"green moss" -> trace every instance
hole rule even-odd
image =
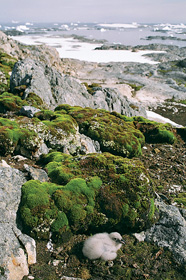
[[[75,225],[77,229],[77,225],[78,225],[84,221],[86,217],[87,212],[84,209],[83,205],[80,205],[76,204],[78,205],[73,205],[70,210],[69,216],[69,220],[70,220],[72,226]]]
[[[76,121],[70,116],[66,114],[62,114],[58,113],[54,114],[51,113],[49,114],[49,111],[45,111],[43,115],[43,117],[48,118],[50,114],[50,120],[44,120],[43,123],[48,126],[51,131],[53,131],[54,134],[56,134],[56,129],[60,129],[62,130],[68,135],[72,133],[74,134],[76,133],[77,125]],[[41,119],[41,115],[40,113],[40,117]]]
[[[55,234],[55,238],[63,232],[69,231],[70,229],[74,231],[87,228],[91,220],[94,210],[95,205],[94,201],[96,189],[101,183],[98,178],[91,178],[89,187],[85,180],[80,178],[74,178],[66,186],[59,186],[52,183],[42,183],[38,181],[31,180],[24,184],[22,188],[22,196],[20,210],[21,217],[26,229],[30,232],[32,232],[33,228],[36,233],[36,238],[41,236],[41,226],[45,226],[47,228],[47,232],[51,231]],[[83,221],[87,218],[86,223]]]
[[[52,121],[50,120],[55,119],[56,119],[56,115],[55,112],[54,112],[50,110],[42,110],[40,111],[35,114],[35,118],[36,117],[41,120],[43,121],[44,120]]]
[[[144,137],[142,133],[134,127],[133,123],[127,123],[122,119],[104,110],[97,110],[89,108],[72,107],[63,105],[61,104],[60,109],[66,110],[66,112],[76,120],[80,128],[80,132],[86,135],[92,139],[98,141],[101,147],[101,151],[110,152],[116,155],[120,155],[129,157],[141,155],[141,147],[144,143]],[[59,111],[59,107],[55,109]]]
[[[177,198],[174,199],[174,201],[178,203],[180,205],[186,207],[186,193],[179,193]]]
[[[10,84],[10,75],[12,71],[14,65],[17,60],[11,56],[7,54],[0,51],[0,73],[1,71],[4,75],[4,79],[0,82],[0,93],[4,92],[9,90]]]
[[[72,206],[73,201],[72,198],[72,193],[68,191],[63,190],[65,189],[59,189],[61,190],[56,190],[56,191],[53,196],[53,198],[55,202],[55,203],[59,210],[63,211],[68,212]]]
[[[4,93],[0,95],[0,112],[5,113],[7,111],[19,111],[23,105],[24,106],[28,105],[28,103],[27,102],[23,100],[19,97],[7,92],[4,92]]]
[[[18,124],[14,121],[9,120],[4,118],[0,118],[0,153],[1,155],[5,155],[9,153],[13,153],[20,138],[22,134],[22,132],[19,128]]]
[[[167,143],[172,144],[175,142],[176,138],[171,130],[172,129],[171,125],[167,124],[163,124],[148,120],[144,118],[140,117],[135,117],[133,118],[135,126],[135,127],[141,131],[144,134],[146,142],[151,143]]]
[[[85,82],[86,83],[83,83],[85,86],[89,94],[93,95],[95,91],[99,89],[100,87],[101,89],[101,85],[96,83],[89,84]]]
[[[61,178],[60,172],[65,174],[68,181],[63,190],[63,198],[57,198],[57,191],[56,194],[56,202],[59,208],[67,213],[72,205],[71,200],[76,204],[85,205],[84,210],[93,214],[93,218],[90,218],[90,225],[100,224],[96,222],[96,212],[102,213],[105,218],[101,221],[104,222],[107,220],[105,227],[112,228],[116,230],[118,226],[120,230],[135,229],[141,229],[152,222],[153,214],[151,200],[153,197],[153,186],[147,172],[142,164],[139,160],[131,160],[117,156],[112,155],[108,153],[96,154],[92,154],[84,156],[72,157],[60,155],[59,153],[52,153],[44,156],[43,161],[47,164],[46,167],[49,171],[49,175],[53,182],[60,182]],[[88,206],[93,207],[94,208],[85,208]]]
[[[129,205],[128,204],[124,204],[122,208],[122,212],[124,217],[126,217],[129,211]]]
[[[65,213],[63,212],[59,212],[56,219],[55,220],[51,225],[51,231],[54,232],[59,232],[57,233],[61,232],[60,233],[69,229],[69,225],[68,227],[69,224],[68,219]]]
[[[54,203],[51,199],[51,194],[56,190],[57,186],[53,184],[49,183],[41,183],[40,181],[34,180],[30,180],[25,183],[22,187],[22,195],[20,207],[20,214],[26,230],[30,231],[35,228],[35,230],[38,226],[43,225],[45,225],[45,227],[49,227],[52,220],[56,218],[57,219],[58,210]],[[42,230],[38,228],[37,232],[38,236],[42,235]]]
[[[102,180],[97,176],[93,177],[91,177],[87,183],[88,187],[92,189],[99,189],[100,188],[102,184]]]
[[[39,141],[37,133],[33,130],[27,129],[22,127],[21,123],[21,119],[25,121],[25,118],[17,118],[16,120],[12,120],[3,118],[0,118],[0,154],[3,155],[9,154],[13,153],[18,147],[18,151],[20,146],[26,150],[31,154],[36,152],[39,147]]]
[[[151,197],[150,202],[149,217],[150,218],[148,219],[153,221],[154,216],[156,208],[154,203],[154,199],[152,198]]]
[[[31,92],[27,95],[27,96],[25,100],[26,100],[27,103],[31,106],[33,106],[37,108],[42,108],[44,106],[43,103],[42,99],[37,95],[35,93]]]
[[[46,167],[48,174],[52,180],[54,182],[58,184],[62,184],[63,185],[69,182],[74,176],[70,171],[71,170],[67,167],[58,162],[54,162],[48,163]]]

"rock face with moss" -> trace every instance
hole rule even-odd
[[[5,53],[0,50],[0,93],[4,93],[3,92],[8,90],[10,86],[10,74],[12,70],[14,65],[17,60],[13,57]]]

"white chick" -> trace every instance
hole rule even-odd
[[[92,236],[87,239],[84,243],[83,249],[82,251],[84,255],[85,256],[91,260],[98,259],[100,258],[105,261],[114,260],[117,256],[117,252],[125,242],[124,241],[121,235],[117,232],[114,232],[109,234],[107,233],[99,233]]]

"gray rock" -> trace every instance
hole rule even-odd
[[[186,221],[177,207],[171,205],[167,205],[162,201],[157,201],[157,205],[159,209],[160,218],[158,222],[151,227],[146,233],[146,237],[145,240],[156,244],[161,247],[169,249],[173,254],[175,258],[178,263],[185,263],[186,261]]]
[[[97,88],[93,95],[89,94],[85,86],[78,80],[70,76],[61,74],[60,72],[53,67],[49,67],[41,62],[28,58],[17,62],[14,67],[10,80],[10,86],[12,93],[16,90],[15,88],[22,85],[26,85],[26,89],[24,93],[24,98],[26,98],[29,93],[33,92],[38,95],[49,108],[52,109],[60,104],[69,104],[73,106],[89,107],[94,108],[98,108],[105,109],[109,111],[115,111],[119,113],[124,114],[128,116],[133,116],[140,115],[146,117],[145,109],[140,105],[130,104],[129,100],[125,96],[121,95],[117,89],[109,88]],[[139,70],[143,73],[143,69]]]
[[[11,75],[10,82],[11,91],[14,92],[14,88],[21,85],[26,85],[25,98],[30,92],[34,92],[36,94],[52,109],[59,104],[63,104],[78,105],[84,107],[92,105],[91,96],[87,91],[84,85],[81,84],[78,80],[66,75],[61,74],[60,72],[53,67],[49,67],[41,62],[27,58],[27,59],[17,62],[14,67]]]
[[[26,116],[30,118],[33,118],[35,113],[39,112],[41,110],[32,106],[24,106],[20,109],[19,114],[20,114],[24,116]]]
[[[96,153],[100,153],[100,145],[98,141],[95,141],[83,134],[81,134],[80,138],[81,146],[80,150],[80,154]]]
[[[17,227],[17,212],[21,197],[21,187],[26,181],[23,173],[16,169],[9,167],[0,167],[0,265],[4,270],[4,275],[1,275],[1,279],[4,280],[8,279],[21,280],[23,276],[29,274],[28,265],[36,262],[36,256],[35,241],[31,238],[21,233],[21,232]]]
[[[130,103],[126,96],[122,96],[118,90],[113,88],[102,88],[104,89],[100,89],[93,94],[94,100],[94,108],[98,109],[104,109],[110,111],[115,111],[124,115],[129,116],[136,116],[138,115],[146,117],[146,112],[144,107],[139,107],[138,105],[134,104],[130,104]],[[135,110],[132,108],[136,108]]]
[[[24,164],[24,167],[25,169],[28,173],[30,177],[30,179],[37,180],[42,181],[40,182],[45,182],[49,180],[47,179],[49,179],[47,174],[44,170],[36,168],[33,167],[26,164]]]

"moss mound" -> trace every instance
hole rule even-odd
[[[94,210],[95,203],[94,201],[96,192],[102,184],[102,181],[97,177],[95,177],[86,182],[83,178],[75,178],[70,181],[65,186],[61,186],[51,183],[42,183],[36,180],[31,180],[25,183],[22,188],[22,198],[20,208],[20,214],[26,230],[37,238],[48,238],[50,230],[53,234],[53,237],[57,238],[58,236],[67,231],[79,231],[77,230],[85,231],[91,222]]]
[[[72,213],[70,218],[71,226],[74,230],[78,229],[75,221],[81,218],[76,216],[81,213],[84,225],[80,224],[82,229],[86,230],[90,229],[94,231],[99,230],[117,230],[121,232],[125,232],[129,230],[141,230],[149,225],[154,221],[155,215],[155,209],[153,197],[153,188],[152,183],[145,168],[139,160],[131,160],[117,156],[112,155],[108,153],[98,154],[91,154],[84,156],[73,157],[59,152],[53,152],[42,157],[42,162],[48,171],[48,174],[52,182],[61,185],[65,185],[65,194],[63,189],[56,192],[54,199],[57,206],[61,211],[68,210]],[[80,192],[82,198],[79,206],[78,203]],[[88,218],[88,224],[87,224],[85,214]],[[75,196],[71,195],[73,191]],[[63,205],[65,205],[63,210]]]
[[[134,127],[133,123],[128,123],[120,118],[104,110],[97,110],[89,108],[73,107],[66,105],[60,105],[54,110],[57,112],[61,110],[64,110],[76,120],[80,128],[80,132],[84,134],[94,140],[99,141],[102,152],[109,152],[113,154],[128,157],[138,156],[141,155],[141,147],[144,143],[144,137],[142,133]]]
[[[25,128],[21,128],[17,121],[4,118],[0,118],[0,155],[4,156],[5,155],[14,153],[14,151],[19,147],[17,146],[23,147],[30,150],[30,152],[34,152],[38,148],[36,142],[37,138],[37,134],[35,132]]]
[[[39,118],[43,123],[47,125],[53,133],[56,133],[56,128],[59,129],[63,130],[67,135],[76,133],[77,128],[78,126],[76,120],[74,119],[69,115],[67,115],[65,111],[63,112],[64,111],[56,112],[58,113],[48,110],[43,110],[35,114],[35,117]]]
[[[0,113],[6,113],[8,111],[18,111],[20,110],[22,106],[25,106],[29,104],[24,100],[23,100],[18,96],[16,96],[10,93],[6,92],[4,92],[4,93],[0,95]]]
[[[167,124],[163,124],[148,120],[144,118],[140,117],[133,117],[133,120],[136,128],[140,130],[144,135],[145,137],[145,141],[148,143],[165,143],[172,144],[175,142],[176,138],[174,135],[175,134],[171,131],[172,129],[171,125]]]
[[[26,98],[25,101],[29,104],[27,105],[33,106],[37,108],[41,108],[44,107],[43,101],[42,100],[39,96],[32,92],[30,92]]]

